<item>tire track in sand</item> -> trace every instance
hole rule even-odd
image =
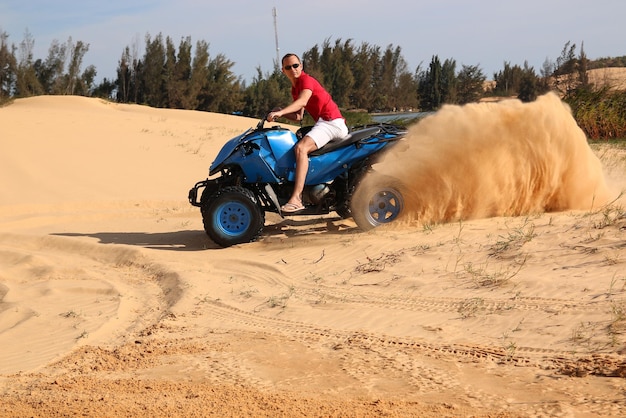
[[[0,270],[3,290],[0,294],[0,345],[5,347],[0,354],[1,373],[19,372],[13,364],[27,365],[29,371],[65,355],[76,346],[86,344],[116,344],[126,340],[128,336],[159,322],[182,293],[177,274],[166,270],[145,257],[138,249],[122,246],[104,246],[73,238],[50,236],[28,236],[0,233]],[[12,360],[14,356],[20,356],[20,362]]]
[[[272,335],[288,335],[304,342],[318,342],[336,349],[347,347],[379,351],[391,347],[396,350],[417,352],[434,358],[451,357],[467,362],[484,361],[557,371],[564,374],[581,376],[589,374],[604,376],[619,376],[626,377],[626,360],[624,356],[608,354],[578,355],[554,349],[535,347],[517,347],[513,350],[477,344],[453,344],[430,342],[417,338],[392,336],[381,333],[333,329],[281,318],[263,316],[230,306],[218,301],[206,301],[206,313],[220,324],[233,324],[239,329],[257,330]]]

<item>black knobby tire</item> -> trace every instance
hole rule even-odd
[[[263,228],[265,220],[265,213],[261,209],[254,194],[246,188],[235,186],[230,186],[218,191],[208,199],[202,208],[202,212],[204,228],[208,236],[217,244],[223,247],[255,241],[259,236]]]
[[[365,231],[393,222],[399,217],[404,209],[404,198],[401,192],[398,182],[391,177],[374,174],[368,174],[357,187],[352,197],[350,206],[352,216],[358,227]]]

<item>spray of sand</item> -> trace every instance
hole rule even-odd
[[[560,211],[574,209],[590,210],[607,203],[612,198],[605,181],[601,163],[589,147],[585,136],[574,120],[569,107],[553,94],[547,94],[530,103],[508,100],[497,103],[484,103],[461,106],[446,106],[409,129],[406,140],[408,149],[396,148],[376,167],[377,171],[391,175],[401,181],[405,199],[405,214],[411,219],[417,218],[421,223],[431,223],[497,216],[511,216],[548,211]]]

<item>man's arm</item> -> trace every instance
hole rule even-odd
[[[271,112],[268,116],[268,120],[270,121],[276,118],[284,117],[291,120],[296,121],[302,120],[304,113],[305,107],[312,95],[312,91],[307,89],[302,90],[298,98],[293,102],[289,105],[282,109],[275,112]]]

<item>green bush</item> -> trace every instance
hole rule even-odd
[[[626,138],[626,92],[620,91],[615,91],[608,88],[604,88],[595,90],[590,88],[578,88],[566,96],[564,100],[570,105],[574,117],[578,124],[585,133],[589,139],[597,140],[600,139],[609,139]]]

